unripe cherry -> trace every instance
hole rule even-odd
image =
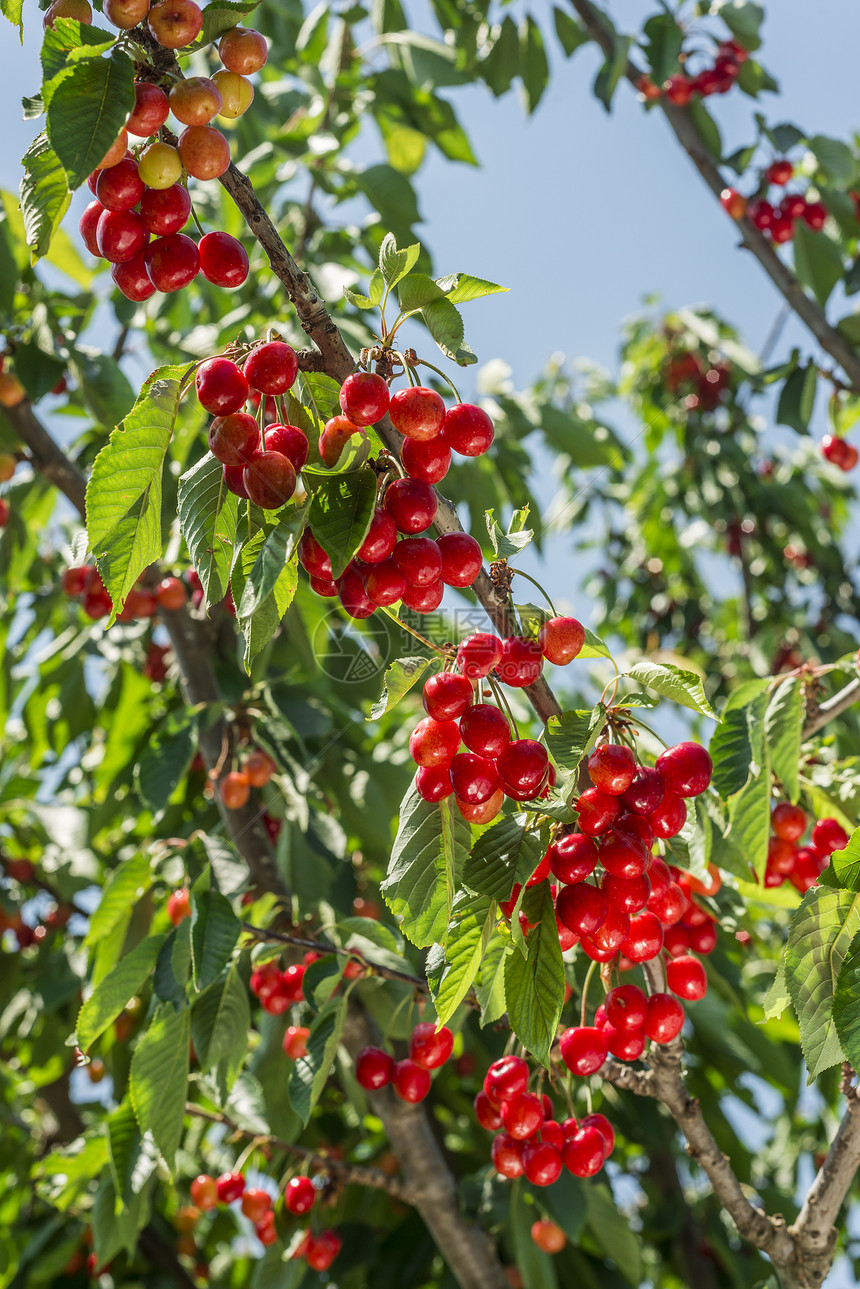
[[[247,111],[254,99],[254,86],[244,76],[224,69],[213,74],[212,80],[221,95],[222,103],[219,116],[229,120],[237,119]]]
[[[229,145],[224,135],[212,126],[187,126],[179,137],[178,150],[184,166],[189,175],[202,181],[216,179],[226,172],[230,164],[230,152]]]
[[[199,6],[192,0],[160,0],[149,9],[147,24],[151,33],[158,43],[167,49],[179,49],[191,44],[199,35],[203,25],[203,14]]]

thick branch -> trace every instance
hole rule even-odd
[[[823,703],[814,707],[808,714],[803,731],[803,738],[808,739],[829,722],[839,716],[860,700],[860,676],[850,681],[845,687]]]
[[[13,408],[4,408],[3,414],[21,441],[28,447],[34,468],[60,490],[84,519],[85,507],[86,478],[79,468],[69,459],[35,415],[32,405],[27,399]]]
[[[860,1102],[856,1089],[850,1086],[850,1068],[843,1084],[847,1102],[845,1112],[825,1160],[811,1186],[799,1215],[789,1230],[794,1239],[804,1284],[817,1285],[823,1281],[832,1263],[837,1237],[835,1222],[860,1164]]]
[[[805,291],[795,274],[784,264],[762,232],[755,228],[748,218],[736,221],[742,245],[754,255],[791,308],[804,323],[821,346],[840,366],[854,387],[860,390],[860,356],[848,342],[827,320],[825,313]],[[660,105],[674,134],[704,180],[718,198],[726,185],[718,167],[705,146],[689,112],[668,102],[665,97],[660,99]],[[600,11],[588,0],[571,0],[572,6],[579,15],[589,34],[609,58],[615,50],[615,37]],[[625,71],[626,79],[635,86],[643,72],[628,59]]]

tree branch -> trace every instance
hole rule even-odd
[[[797,277],[781,260],[766,237],[747,219],[736,221],[742,245],[753,254],[791,308],[806,325],[819,344],[838,363],[854,388],[860,390],[860,356],[844,337],[828,321],[824,312],[806,292]],[[725,181],[687,111],[670,103],[663,96],[659,105],[677,139],[710,189],[718,197],[726,185]],[[572,7],[577,12],[589,34],[609,59],[615,50],[615,37],[600,11],[590,0],[571,0]],[[628,59],[624,76],[635,87],[643,72]]]
[[[809,711],[803,730],[803,738],[808,739],[829,722],[836,718],[860,700],[860,676],[849,682],[845,687],[823,703],[815,706]]]
[[[308,938],[304,938],[287,933],[265,928],[260,928],[246,922],[242,922],[242,930],[251,935],[260,942],[275,942],[316,951],[325,954],[329,953],[348,957],[367,966],[372,975],[408,984],[425,993],[430,992],[426,980],[402,971],[376,964],[359,950],[339,947],[327,942]]]
[[[142,1228],[138,1235],[138,1245],[140,1250],[152,1265],[169,1277],[181,1289],[197,1289],[196,1283],[181,1264],[174,1249],[162,1238],[154,1224],[151,1222]]]

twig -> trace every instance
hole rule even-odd
[[[408,984],[425,993],[430,992],[426,980],[405,972],[375,963],[359,950],[339,947],[327,942],[293,935],[289,933],[258,927],[243,921],[242,930],[261,942],[275,942],[316,951],[323,954],[333,954],[355,959],[367,966],[373,975]]]
[[[860,1165],[860,1102],[856,1088],[850,1086],[850,1076],[845,1082],[846,1108],[838,1129],[825,1159],[809,1190],[799,1215],[789,1230],[799,1250],[799,1259],[804,1278],[811,1284],[820,1283],[828,1272],[833,1260],[837,1236],[834,1224]]]
[[[860,676],[849,682],[846,686],[820,705],[816,705],[808,714],[803,731],[803,738],[808,739],[830,721],[836,718],[860,700]]]

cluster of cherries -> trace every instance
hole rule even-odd
[[[805,845],[800,842],[808,826],[808,816],[801,806],[783,800],[774,807],[771,817],[772,834],[769,840],[767,862],[764,877],[764,887],[779,887],[788,879],[797,890],[804,893],[817,883],[821,873],[829,866],[831,854],[842,849],[848,844],[848,834],[835,818],[829,817],[817,820],[813,825],[809,841]]]
[[[224,174],[230,165],[230,149],[226,136],[210,124],[215,116],[235,120],[248,109],[255,93],[248,76],[262,69],[268,58],[267,40],[257,31],[235,27],[222,36],[218,49],[224,67],[210,77],[177,78],[167,92],[158,84],[143,80],[135,84],[135,104],[125,126],[87,182],[95,198],[84,211],[78,227],[89,252],[110,262],[112,280],[125,297],[140,303],[158,291],[169,294],[188,286],[199,272],[218,287],[235,288],[243,284],[249,273],[248,255],[240,241],[221,230],[204,234],[198,242],[183,232],[192,212],[186,179],[213,180]],[[147,19],[150,34],[162,47],[180,49],[198,37],[203,24],[202,10],[193,0],[161,0],[150,8],[148,0],[106,0],[105,13],[114,25],[125,31]],[[184,128],[175,145],[162,137],[170,114]],[[128,151],[129,135],[148,142]],[[56,4],[76,4],[78,0],[54,0]]]
[[[188,597],[186,586],[180,578],[170,576],[161,580],[157,586],[152,587],[139,580],[129,593],[117,620],[124,622],[154,617],[159,610],[177,610],[186,604]],[[100,620],[110,615],[113,608],[113,602],[94,564],[68,567],[62,574],[61,585],[64,592],[71,598],[79,598],[82,608],[86,615],[94,620]]]
[[[411,732],[409,748],[417,767],[416,790],[428,802],[438,802],[453,794],[459,810],[469,822],[486,823],[498,814],[506,796],[517,801],[531,800],[545,793],[555,780],[546,747],[535,740],[515,738],[509,719],[498,706],[482,700],[482,681],[488,681],[491,689],[496,681],[518,689],[532,684],[540,677],[545,659],[557,665],[566,665],[578,655],[584,642],[584,630],[576,618],[555,617],[542,624],[537,640],[514,636],[503,641],[491,633],[476,633],[459,644],[453,669],[434,674],[424,683],[423,702],[427,714]],[[460,752],[461,742],[469,750]]]
[[[844,472],[848,472],[855,468],[860,458],[860,453],[856,447],[839,435],[825,435],[821,442],[822,455],[830,462]]]
[[[365,1047],[358,1055],[355,1070],[356,1080],[364,1090],[375,1091],[389,1085],[400,1099],[413,1104],[423,1101],[431,1087],[431,1072],[445,1064],[451,1056],[454,1040],[452,1032],[445,1026],[438,1027],[430,1021],[417,1023],[410,1036],[408,1046],[408,1057],[397,1062],[389,1052],[374,1046]]]
[[[75,911],[74,906],[58,903],[44,914],[41,922],[34,926],[25,922],[20,911],[8,912],[0,903],[0,943],[4,938],[4,932],[11,932],[15,944],[20,951],[42,943],[50,933],[64,928]],[[0,871],[4,877],[24,886],[39,886],[36,869],[32,862],[24,858],[14,858],[0,855]]]
[[[742,45],[733,39],[727,39],[718,45],[714,62],[705,66],[693,77],[682,71],[672,75],[660,86],[646,73],[639,77],[636,87],[647,102],[664,98],[674,106],[685,107],[697,96],[702,97],[727,93],[734,86],[743,63],[747,61],[749,53]]]
[[[722,361],[705,361],[698,353],[688,350],[672,353],[667,360],[664,370],[664,379],[667,389],[674,394],[684,389],[689,389],[682,403],[686,411],[713,411],[718,407],[731,383],[732,372],[730,364]]]
[[[246,1188],[244,1175],[239,1170],[221,1174],[217,1178],[202,1173],[191,1182],[190,1191],[194,1207],[194,1221],[199,1213],[239,1201],[242,1213],[253,1223],[257,1237],[264,1246],[272,1245],[278,1239],[273,1202],[269,1192],[261,1188]],[[305,1258],[312,1269],[322,1271],[327,1270],[339,1253],[342,1241],[335,1231],[327,1230],[317,1233],[307,1230],[292,1256],[296,1258]],[[284,1191],[284,1207],[294,1216],[305,1216],[313,1207],[317,1197],[317,1191],[311,1179],[305,1176],[294,1176],[288,1181]]]
[[[751,201],[733,187],[728,187],[721,192],[720,202],[732,219],[739,220],[747,217],[758,230],[767,234],[776,245],[784,244],[793,238],[795,225],[800,219],[813,231],[820,231],[824,226],[829,211],[821,200],[810,201],[800,192],[785,193],[780,200],[771,201],[761,196]],[[790,160],[783,158],[772,162],[764,173],[764,185],[769,188],[784,188],[793,177],[794,167]]]

